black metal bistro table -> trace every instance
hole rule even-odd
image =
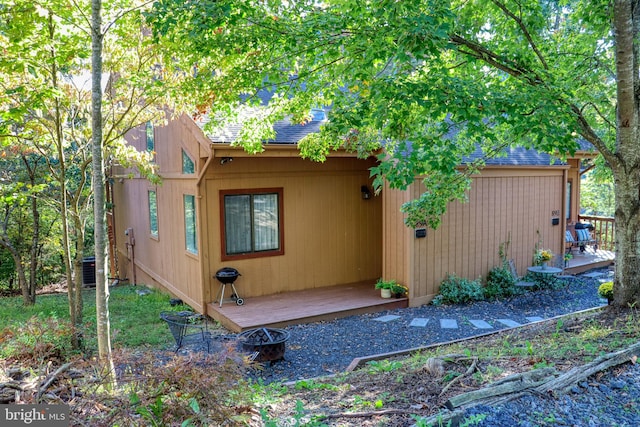
[[[536,282],[548,287],[555,285],[558,279],[557,276],[563,272],[561,268],[545,266],[533,266],[528,268],[528,272],[530,272],[534,278]]]

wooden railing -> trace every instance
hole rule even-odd
[[[598,241],[598,248],[603,250],[614,251],[615,249],[615,219],[610,217],[590,216],[579,216],[579,221],[589,223],[594,226],[594,236]]]

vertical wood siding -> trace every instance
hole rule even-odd
[[[371,185],[368,169],[374,163],[350,158],[331,158],[321,164],[294,158],[269,158],[257,157],[235,157],[233,161],[222,165],[214,161],[206,177],[203,195],[204,210],[207,224],[205,271],[205,299],[214,300],[220,284],[213,277],[218,268],[225,266],[235,267],[242,275],[236,283],[239,292],[243,298],[318,287],[371,281],[372,285],[381,274],[382,242],[381,197],[363,200],[360,191],[362,185]],[[227,261],[221,262],[220,190],[245,190],[283,187],[285,255]]]
[[[197,173],[192,175],[181,175],[182,161],[181,150],[184,149],[193,156],[199,153],[198,144],[190,133],[183,132],[183,124],[179,121],[174,121],[167,126],[156,130],[155,135],[156,161],[161,167],[162,184],[156,186],[141,177],[133,170],[117,170],[113,185],[115,224],[120,275],[132,281],[133,268],[130,249],[126,246],[127,240],[124,234],[124,229],[133,228],[135,239],[134,253],[135,257],[136,283],[145,285],[164,288],[183,300],[197,310],[203,312],[204,308],[200,262],[200,254],[195,255],[188,252],[185,245],[185,230],[183,198],[186,193],[196,196],[196,210],[200,202],[197,196]],[[157,239],[150,235],[148,193],[150,189],[155,190],[157,195],[158,225],[159,231]],[[146,142],[143,127],[127,134],[128,142],[139,150],[146,150]],[[197,224],[198,242],[202,239],[201,225]],[[191,157],[197,166],[199,163],[197,157]],[[136,178],[127,178],[128,173],[132,174]]]
[[[410,305],[415,306],[428,302],[437,294],[440,282],[449,274],[471,279],[485,279],[489,270],[500,264],[498,252],[501,243],[510,241],[507,259],[514,259],[520,275],[524,275],[527,267],[531,265],[533,253],[536,243],[541,242],[542,247],[551,249],[558,258],[562,256],[562,239],[564,232],[562,225],[551,225],[552,211],[562,211],[562,196],[564,189],[563,169],[546,168],[538,170],[528,169],[488,169],[475,179],[468,194],[468,203],[451,202],[439,230],[427,230],[427,237],[419,239],[409,236],[410,250],[404,248],[406,239],[389,236],[384,245],[384,275],[390,278],[402,277],[402,273],[395,271],[397,265],[409,264],[411,296]],[[397,211],[404,200],[400,195],[392,195],[385,210]],[[418,180],[408,192],[414,198],[420,194],[422,184]],[[400,231],[401,218],[395,218],[394,223],[384,227],[391,229],[395,226],[397,236],[405,235]]]

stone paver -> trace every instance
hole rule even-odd
[[[526,317],[526,319],[530,322],[536,322],[544,320],[542,317],[534,316],[530,317]]]
[[[429,319],[425,318],[413,318],[409,326],[416,327],[426,327],[427,323],[428,323]]]
[[[440,319],[440,324],[441,328],[446,329],[457,329],[458,325],[457,320],[453,319]]]
[[[381,322],[388,322],[399,319],[402,316],[394,315],[386,315],[373,319],[373,320]]]
[[[487,322],[483,320],[469,320],[470,323],[475,327],[479,329],[492,329],[493,327],[492,325]]]
[[[508,327],[516,327],[521,326],[521,324],[510,319],[495,319],[499,322]]]
[[[589,273],[582,275],[585,277],[592,278],[596,278],[601,277],[605,275],[605,273],[599,272],[591,272],[593,273]]]

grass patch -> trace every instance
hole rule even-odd
[[[171,309],[169,302],[170,296],[156,290],[152,290],[148,293],[141,295],[136,292],[147,288],[140,286],[127,285],[114,287],[110,291],[109,306],[113,348],[134,348],[144,346],[159,348],[171,348],[173,340],[166,325],[158,316],[161,311]],[[23,306],[21,297],[12,297],[0,298],[0,330],[16,328],[27,323],[32,318],[40,319],[43,323],[48,319],[53,318],[63,321],[69,321],[68,299],[66,294],[39,295],[34,306]],[[95,289],[83,289],[83,316],[84,328],[83,332],[87,348],[97,348]],[[178,309],[183,310],[189,309],[184,305]]]

